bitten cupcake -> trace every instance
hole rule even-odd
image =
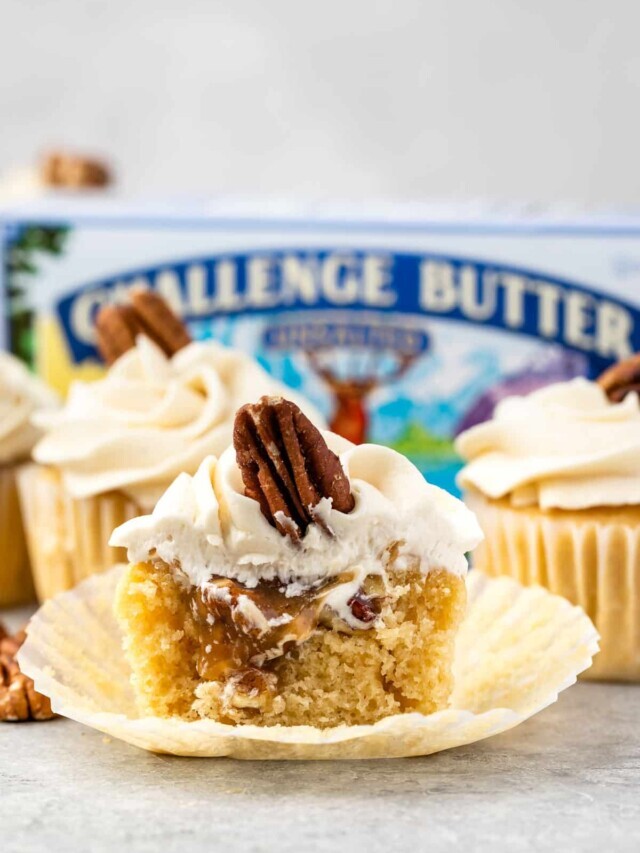
[[[195,473],[204,456],[220,453],[231,441],[234,414],[238,406],[262,393],[280,393],[283,386],[243,353],[211,342],[192,343],[184,326],[159,297],[149,292],[134,293],[131,305],[104,308],[97,318],[98,344],[111,369],[101,381],[74,383],[64,408],[36,420],[45,433],[32,452],[35,463],[22,471],[19,480],[36,591],[41,600],[74,586],[80,579],[113,566],[124,555],[107,544],[114,527],[153,508],[155,502],[180,472]],[[320,415],[307,403],[301,403],[313,419],[321,420]]]
[[[468,504],[476,513],[487,539],[474,555],[474,565],[490,575],[511,575],[524,584],[539,584],[583,607],[601,634],[601,649],[586,677],[607,679],[640,680],[640,403],[638,385],[624,379],[629,365],[619,365],[597,383],[580,378],[550,386],[524,397],[511,397],[498,404],[492,420],[469,429],[458,438],[457,450],[468,463],[458,476]]]
[[[183,474],[172,485],[150,516],[133,519],[115,531],[112,543],[127,547],[131,563],[119,586],[115,603],[142,715],[215,720],[229,724],[333,726],[371,723],[387,716],[412,712],[428,714],[447,707],[451,693],[454,640],[466,606],[466,554],[482,537],[475,518],[461,502],[426,481],[409,461],[388,447],[355,445],[331,433],[321,434],[292,402],[278,397],[268,397],[240,409],[235,419],[234,442],[219,458],[207,457],[194,477]]]
[[[38,430],[29,422],[35,412],[56,405],[56,397],[44,384],[30,373],[23,363],[8,353],[0,352],[0,588],[0,606],[14,605],[29,600],[33,595],[33,590],[16,484],[16,474],[29,455],[39,436]]]

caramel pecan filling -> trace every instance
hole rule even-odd
[[[249,588],[229,578],[214,578],[205,586],[192,590],[191,607],[198,635],[197,670],[201,679],[223,683],[227,691],[234,694],[234,705],[240,702],[245,707],[264,707],[265,698],[275,693],[278,679],[271,670],[273,662],[304,642],[322,625],[335,628],[338,621],[342,630],[354,630],[327,607],[327,596],[338,587],[354,580],[350,572],[339,576],[294,595],[287,595],[287,587],[277,582],[263,582],[255,588]],[[379,578],[370,578],[362,589],[349,599],[348,604],[352,617],[365,629],[371,627],[381,613],[383,596],[379,594]]]
[[[262,583],[257,588],[248,588],[228,578],[215,578],[205,587],[196,589],[192,595],[192,609],[200,629],[198,671],[199,675],[206,680],[225,680],[234,674],[249,667],[261,668],[269,661],[286,654],[289,650],[305,641],[317,627],[328,593],[341,584],[351,580],[351,575],[343,575],[296,595],[287,595],[287,587],[276,582]]]

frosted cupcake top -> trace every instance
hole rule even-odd
[[[455,448],[468,463],[458,476],[460,488],[476,490],[493,499],[508,497],[514,506],[538,506],[543,509],[579,509],[601,506],[640,504],[640,399],[635,390],[628,394],[621,403],[612,403],[599,385],[582,378],[549,386],[524,397],[510,397],[498,404],[492,420],[474,427],[459,436]]]
[[[212,342],[190,343],[170,358],[145,335],[139,335],[135,346],[116,361],[103,379],[93,382],[78,382],[72,385],[66,405],[60,411],[38,416],[36,423],[47,432],[34,449],[33,457],[37,462],[59,468],[67,491],[74,497],[82,498],[117,490],[125,493],[145,509],[150,509],[174,478],[182,472],[194,473],[205,456],[220,453],[230,444],[235,411],[242,404],[262,394],[281,393],[283,386],[252,359],[240,352]],[[322,424],[322,417],[307,401],[297,401],[312,420]]]
[[[20,360],[5,352],[0,351],[0,465],[9,464],[27,459],[41,433],[29,422],[33,414],[38,410],[53,407],[58,402],[55,394],[45,384],[32,374]]]
[[[330,449],[338,455],[350,485],[355,504],[349,512],[338,512],[325,497],[314,509],[314,516],[320,523],[310,524],[299,543],[269,524],[256,500],[247,496],[233,446],[226,449],[219,459],[212,456],[204,461],[195,476],[180,475],[159,502],[152,514],[129,521],[115,531],[110,544],[127,548],[131,563],[159,559],[178,570],[195,586],[206,587],[213,576],[230,578],[251,589],[263,582],[278,581],[286,586],[288,597],[349,572],[349,580],[336,586],[327,599],[327,605],[349,623],[354,620],[346,603],[357,593],[366,577],[384,574],[386,555],[392,545],[394,568],[418,568],[425,573],[436,567],[463,575],[468,565],[464,554],[476,546],[483,537],[474,515],[456,498],[426,482],[418,470],[404,457],[389,448],[372,445],[355,446],[333,433],[322,433]]]

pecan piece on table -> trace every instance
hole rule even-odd
[[[15,657],[26,636],[25,632],[21,631],[12,636],[8,635],[4,628],[0,623],[0,722],[15,722],[33,720],[37,721],[48,720],[55,716],[52,711],[49,699],[36,691],[32,680],[22,673]]]
[[[606,393],[610,401],[615,403],[620,402],[625,398],[627,394],[633,391],[640,393],[640,352],[612,366],[602,373],[597,381],[600,386]]]
[[[96,344],[103,359],[109,366],[126,352],[134,348],[138,334],[144,334],[152,340],[170,357],[190,343],[191,338],[184,324],[160,295],[149,291],[134,291],[130,296],[131,304],[102,306],[96,317]]]
[[[258,502],[265,518],[282,533],[297,542],[303,537],[309,524],[315,521],[330,533],[315,509],[323,497],[331,499],[333,509],[346,513],[352,510],[355,503],[348,480],[337,455],[330,450],[320,432],[295,404],[281,397],[265,397],[256,404],[245,405],[237,412],[234,425],[233,440],[246,494]]]

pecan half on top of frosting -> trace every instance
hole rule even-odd
[[[615,403],[620,402],[625,398],[627,394],[633,391],[640,393],[640,352],[628,358],[615,364],[602,373],[597,381],[600,386],[606,393],[610,401]]]
[[[150,291],[133,291],[130,295],[130,304],[102,306],[96,317],[96,343],[101,356],[108,365],[112,364],[122,355],[135,347],[137,335],[143,334],[153,340],[169,358],[190,343],[191,338],[183,322],[171,309],[164,299],[159,295]]]
[[[336,454],[330,450],[321,433],[295,404],[281,397],[264,396],[257,403],[243,406],[236,414],[233,437],[237,460],[245,487],[245,494],[258,502],[266,519],[283,534],[295,541],[301,540],[310,523],[318,523],[327,533],[332,534],[317,507],[322,499],[331,499],[332,509],[345,513],[351,512],[355,504],[348,479]]]

